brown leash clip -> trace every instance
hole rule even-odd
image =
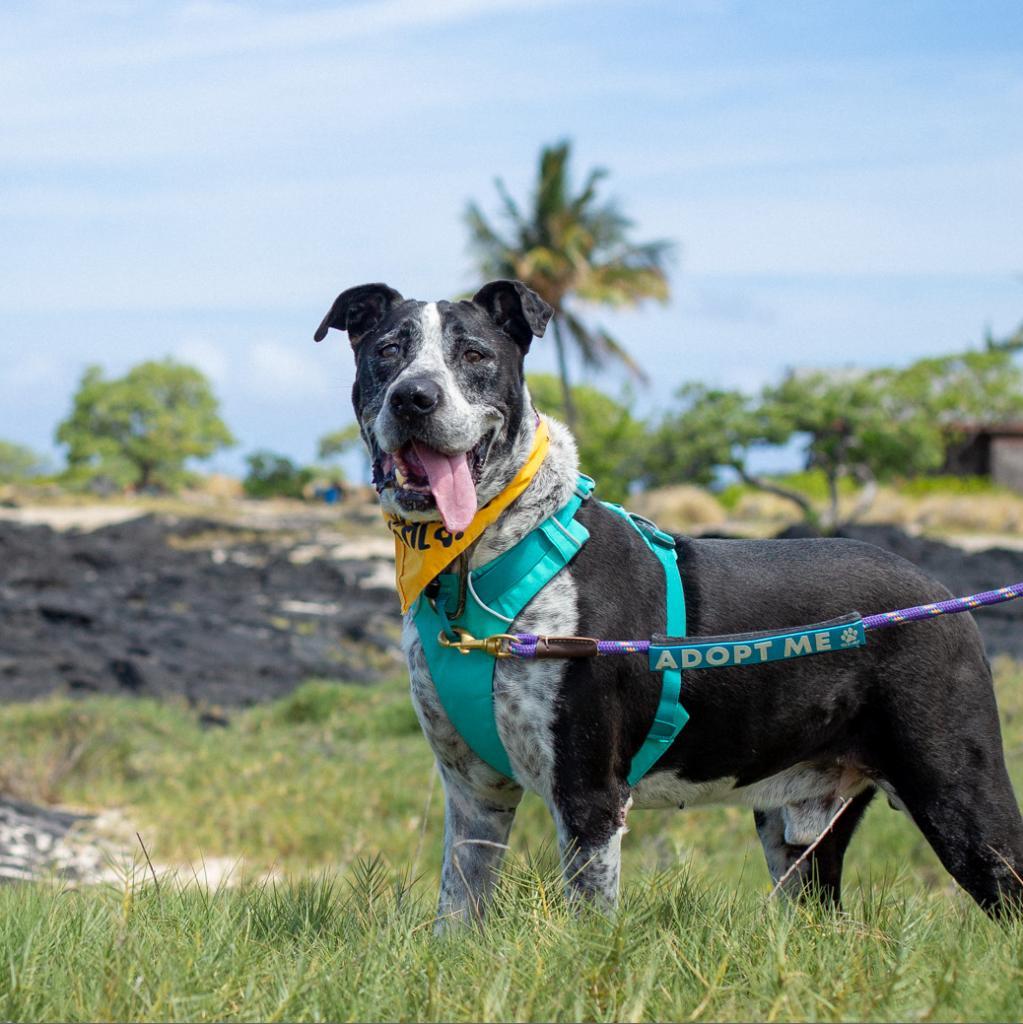
[[[437,638],[441,647],[458,650],[462,654],[467,655],[473,651],[480,651],[496,658],[508,658],[512,656],[507,646],[517,638],[510,634],[496,634],[488,637],[480,638],[473,637],[469,631],[460,627],[452,627],[460,639],[454,640],[450,639],[442,630]]]

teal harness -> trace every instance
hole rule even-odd
[[[466,652],[441,645],[440,636],[452,638],[459,628],[479,638],[505,632],[529,602],[571,561],[589,538],[589,532],[575,517],[583,501],[590,497],[595,481],[580,474],[574,494],[567,504],[506,552],[467,574],[462,612],[456,615],[462,595],[458,573],[443,573],[436,578],[431,594],[421,593],[411,611],[436,690],[449,719],[469,747],[489,765],[509,779],[516,776],[498,733],[494,712],[493,683],[496,660],[479,649]],[[667,666],[662,672],[661,696],[650,731],[631,763],[627,782],[634,786],[662,756],[689,718],[680,703],[681,669]],[[629,513],[619,505],[602,503],[634,528],[663,566],[666,588],[666,634],[678,637],[686,635],[685,604],[674,539],[643,518]]]

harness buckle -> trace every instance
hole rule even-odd
[[[457,634],[458,640],[450,639],[442,630],[438,636],[438,642],[442,648],[454,649],[465,656],[474,651],[480,651],[497,659],[508,658],[512,656],[508,645],[518,637],[510,634],[495,634],[488,637],[479,638],[473,637],[469,631],[460,627],[453,627],[453,631]]]

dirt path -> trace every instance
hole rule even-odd
[[[29,506],[13,508],[0,508],[0,523],[6,522],[27,525],[43,525],[57,531],[75,530],[90,531],[104,527],[137,519],[146,514],[145,510],[131,505],[90,505],[86,506]]]

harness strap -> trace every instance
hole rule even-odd
[[[567,504],[513,547],[467,576],[465,607],[456,615],[460,581],[457,573],[444,573],[436,578],[435,593],[421,592],[411,611],[439,699],[451,723],[470,748],[489,765],[510,779],[515,777],[507,752],[499,737],[493,706],[493,680],[495,661],[485,646],[466,647],[464,632],[477,637],[503,633],[531,599],[569,563],[590,536],[586,528],[573,517],[592,490],[595,482],[581,474],[574,494]]]
[[[515,546],[471,574],[471,582],[477,599],[488,605],[500,604],[516,610],[512,619],[546,583],[571,560],[589,537],[587,529],[574,518],[582,502],[592,490],[594,483],[589,477],[580,477],[579,489],[562,509],[542,523]]]
[[[589,537],[587,529],[574,516],[595,485],[591,478],[580,475],[575,493],[568,503],[506,552],[466,576],[464,608],[459,609],[459,574],[447,573],[439,575],[430,591],[424,591],[413,606],[412,614],[437,693],[451,723],[471,749],[495,770],[510,778],[516,777],[498,732],[493,707],[493,677],[496,658],[509,655],[506,645],[514,639],[504,631],[539,591],[570,562]],[[681,669],[667,666],[662,671],[662,687],[654,719],[645,740],[631,761],[628,783],[634,786],[666,751],[690,717],[680,703]],[[623,518],[640,536],[661,563],[665,576],[666,634],[684,637],[686,626],[685,601],[673,538],[642,517],[630,514],[620,506],[604,503],[609,510]],[[596,642],[580,638],[560,638],[546,656],[594,655]]]
[[[681,687],[681,669],[676,667],[665,667],[662,673],[662,687],[654,721],[642,745],[633,757],[627,779],[630,786],[636,785],[665,752],[689,719],[689,715],[679,702]],[[620,506],[604,502],[605,506],[621,517],[634,528],[661,563],[665,576],[666,598],[666,628],[669,635],[684,637],[686,630],[686,617],[684,591],[678,566],[675,540],[643,517],[630,513]]]

